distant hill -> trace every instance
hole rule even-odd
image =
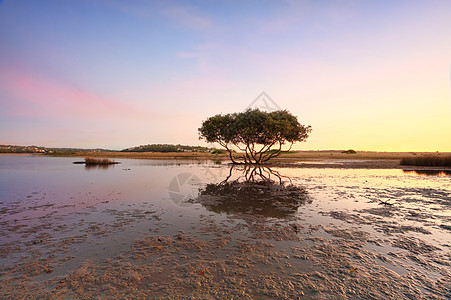
[[[199,146],[192,146],[184,145],[176,144],[178,145],[166,144],[149,144],[147,145],[142,145],[121,150],[121,152],[211,152],[216,149],[215,148],[211,148]]]

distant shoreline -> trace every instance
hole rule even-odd
[[[355,154],[347,154],[336,151],[301,151],[293,153],[285,153],[278,157],[271,160],[267,166],[277,167],[312,168],[372,169],[392,169],[415,170],[449,170],[449,167],[432,167],[400,166],[400,160],[405,157],[412,157],[424,155],[438,155],[435,152],[359,152]],[[51,154],[29,153],[0,153],[3,155],[31,155],[61,157],[97,157],[123,159],[132,159],[187,160],[202,160],[217,161],[223,163],[231,162],[227,154],[213,154],[202,152],[97,152],[77,152],[75,153],[59,153]],[[440,153],[439,155],[450,155],[451,153]]]
[[[0,153],[0,155],[44,155],[41,153],[16,153],[10,152],[12,153]]]

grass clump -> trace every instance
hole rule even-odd
[[[409,157],[401,159],[400,164],[402,165],[423,166],[451,166],[451,155],[447,156],[436,156],[431,155],[427,156]]]
[[[85,164],[88,165],[92,166],[99,165],[105,165],[116,164],[118,163],[113,160],[111,160],[107,158],[85,158]]]

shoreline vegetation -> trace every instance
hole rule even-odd
[[[382,169],[386,168],[409,169],[451,169],[451,152],[398,152],[356,151],[352,149],[346,150],[320,150],[282,151],[280,156],[272,158],[271,162],[264,164],[270,166],[282,166],[313,168],[355,168]],[[22,146],[0,145],[0,155],[42,155],[60,157],[70,157],[101,158],[110,159],[115,158],[176,160],[208,160],[223,163],[230,163],[230,158],[226,151],[221,149],[198,146],[163,144],[149,144],[120,150],[65,148],[51,148],[31,146]],[[113,163],[95,163],[91,165],[108,165]]]
[[[451,155],[440,156],[436,155],[430,155],[426,156],[414,157],[409,157],[403,158],[400,162],[401,165],[420,166],[445,167],[451,167]]]
[[[332,150],[330,151],[293,151],[285,152],[266,165],[285,167],[283,166],[310,168],[356,168],[379,169],[433,169],[450,169],[450,165],[426,165],[426,166],[411,164],[400,164],[407,159],[415,159],[419,160],[431,157],[435,157],[439,160],[443,158],[451,157],[451,152],[436,153],[432,152],[382,152],[362,151],[352,154],[347,154],[340,150]],[[65,157],[80,157],[130,159],[191,160],[196,160],[203,161],[208,160],[223,163],[230,163],[229,156],[225,153],[214,154],[207,152],[134,152],[113,151],[109,152],[62,152],[46,154],[46,156]],[[40,153],[35,153],[32,155],[45,155]]]

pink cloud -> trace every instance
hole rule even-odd
[[[42,77],[36,76],[30,73],[15,69],[7,68],[2,68],[0,71],[0,93],[8,95],[12,99],[17,100],[13,103],[9,101],[5,104],[14,114],[25,116],[67,117],[73,115],[80,117],[94,117],[98,118],[107,117],[120,117],[149,118],[149,116],[156,116],[151,112],[146,112],[142,109],[138,108],[127,102],[105,97],[85,89],[60,81]]]

